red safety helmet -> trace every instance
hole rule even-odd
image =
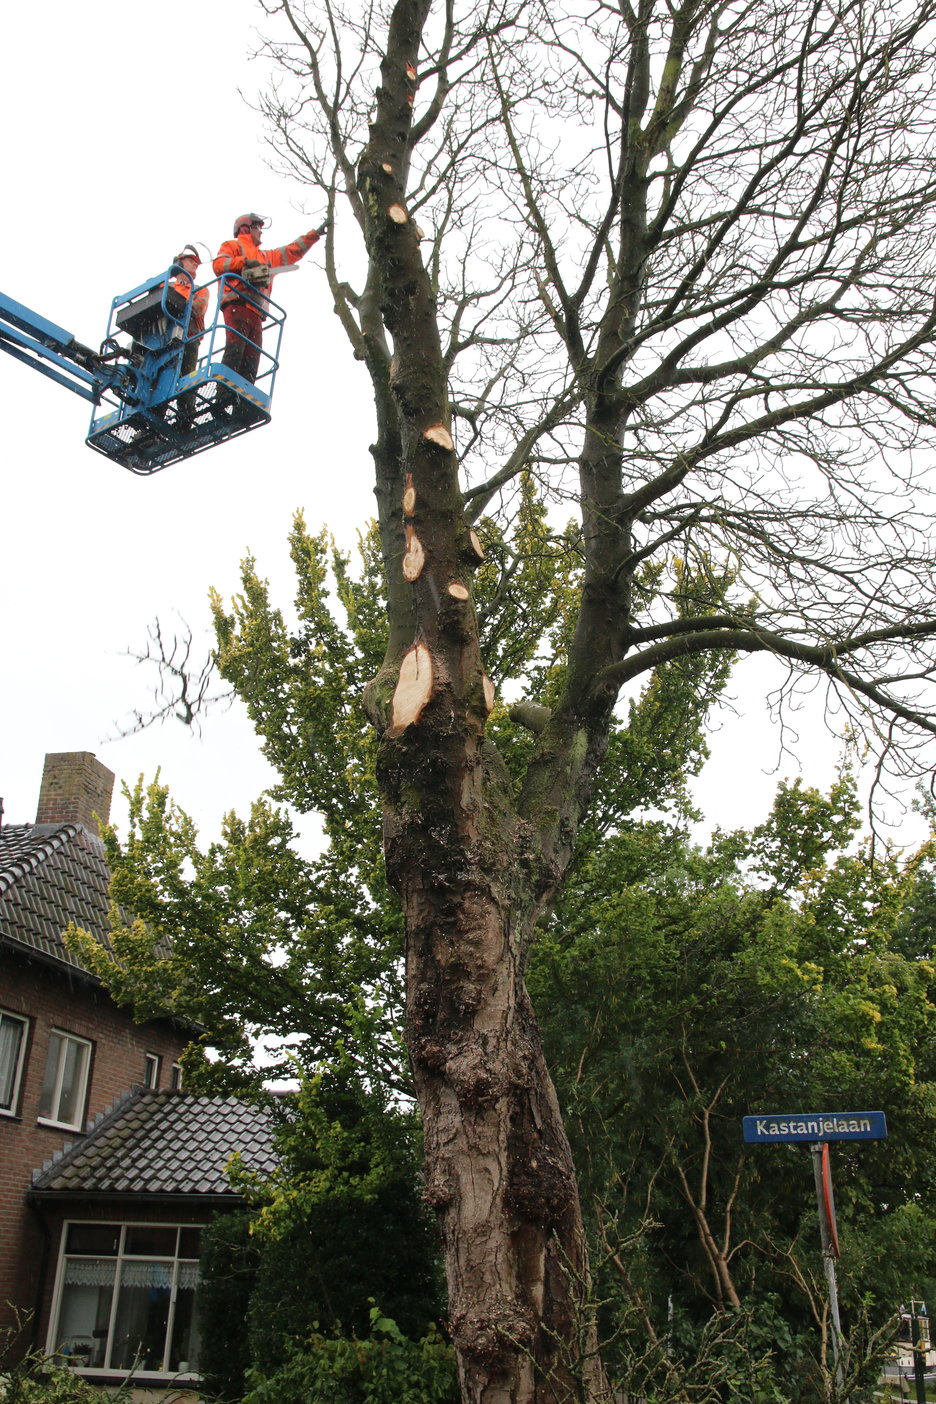
[[[181,264],[184,259],[190,258],[194,258],[198,267],[202,261],[197,251],[191,244],[187,244],[183,248],[181,252],[174,256],[173,263],[177,264]]]
[[[239,215],[234,222],[233,234],[236,238],[240,230],[243,225],[249,225],[258,224],[264,229],[269,223],[268,219],[254,212]]]

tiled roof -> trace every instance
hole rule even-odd
[[[109,873],[101,840],[79,824],[3,825],[0,829],[0,940],[23,946],[48,959],[83,972],[87,969],[65,946],[61,934],[71,921],[94,935],[102,944],[109,947],[108,897]]]
[[[239,1150],[249,1168],[267,1174],[275,1167],[272,1121],[266,1111],[234,1098],[202,1097],[171,1091],[136,1090],[104,1115],[85,1137],[73,1143],[33,1175],[33,1190],[53,1194],[128,1194],[234,1196],[224,1171],[231,1154]]]

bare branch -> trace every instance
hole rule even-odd
[[[117,737],[131,735],[174,718],[200,735],[203,719],[217,706],[230,707],[235,697],[233,688],[219,686],[214,654],[210,652],[200,662],[196,654],[192,629],[180,615],[181,632],[167,635],[160,620],[156,619],[147,629],[147,644],[142,652],[126,651],[136,664],[156,668],[157,680],[153,687],[151,709],[133,711],[131,723],[115,724]]]

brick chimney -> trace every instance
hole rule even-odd
[[[108,821],[115,776],[89,752],[67,752],[46,754],[36,818],[36,824],[81,823],[95,835],[99,831],[95,815],[104,823]]]

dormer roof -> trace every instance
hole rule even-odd
[[[268,1175],[276,1167],[272,1116],[264,1109],[232,1097],[201,1097],[178,1092],[135,1089],[100,1118],[85,1136],[67,1147],[33,1175],[32,1190],[44,1197],[139,1195],[218,1197],[229,1200],[237,1197],[226,1175],[227,1162],[238,1151],[249,1169]]]

